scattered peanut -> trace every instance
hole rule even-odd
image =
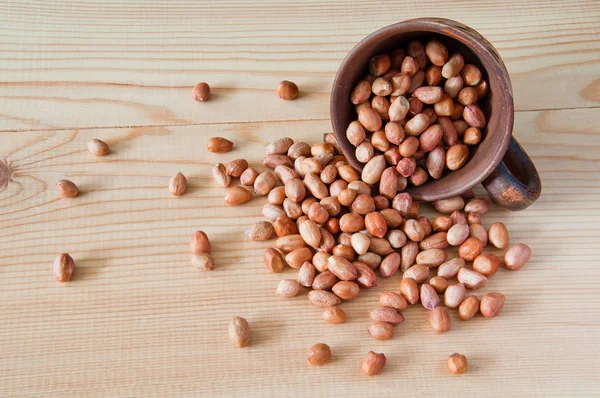
[[[208,84],[204,82],[198,82],[194,87],[192,91],[192,96],[194,100],[200,102],[204,102],[208,100],[210,95],[210,88]]]
[[[462,374],[466,372],[468,368],[468,362],[465,356],[457,353],[454,353],[448,357],[447,363],[448,367],[451,373],[456,374]]]
[[[72,198],[76,197],[79,193],[78,187],[72,182],[68,180],[61,180],[56,184],[59,193],[62,198]]]
[[[97,139],[90,140],[87,144],[88,151],[96,156],[103,156],[107,155],[109,151],[109,147],[107,143],[101,140]]]
[[[234,346],[241,348],[245,347],[249,344],[251,336],[250,329],[249,325],[246,319],[239,317],[234,317],[230,323],[229,328],[229,337]]]
[[[55,279],[59,282],[66,282],[70,281],[74,272],[75,268],[75,263],[72,257],[67,253],[63,253],[55,258],[53,265],[53,272]]]
[[[361,369],[365,375],[369,376],[373,376],[378,374],[382,372],[386,364],[387,360],[383,353],[377,353],[370,351],[365,358],[362,363]]]
[[[299,91],[298,86],[294,83],[290,81],[285,80],[281,81],[277,87],[277,93],[280,98],[286,100],[293,100],[297,98]]]

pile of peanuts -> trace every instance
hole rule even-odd
[[[387,164],[395,167],[399,174],[416,186],[424,184],[430,178],[439,179],[446,170],[458,170],[466,164],[470,155],[470,149],[481,141],[483,129],[486,125],[486,118],[477,102],[482,100],[488,92],[488,84],[482,77],[482,73],[476,65],[466,63],[460,53],[449,54],[443,43],[433,39],[424,46],[420,41],[410,41],[405,49],[396,49],[389,54],[380,54],[371,58],[368,67],[368,74],[354,86],[350,99],[355,106],[357,119],[349,124],[346,133],[348,141],[356,147],[355,156],[360,163],[368,164],[382,154]]]
[[[451,329],[451,322],[447,308],[457,308],[461,319],[469,320],[479,312],[486,318],[496,317],[502,310],[505,299],[501,293],[488,293],[480,298],[466,293],[484,286],[499,269],[502,261],[496,254],[482,252],[488,244],[500,249],[507,249],[503,264],[509,269],[519,269],[529,260],[530,250],[526,245],[516,244],[509,248],[509,235],[504,223],[493,223],[487,231],[481,224],[481,218],[489,209],[488,199],[474,199],[471,193],[434,202],[433,206],[441,215],[431,220],[419,214],[419,202],[413,201],[409,194],[400,192],[405,184],[399,180],[396,169],[381,162],[370,162],[360,175],[336,150],[336,144],[329,142],[318,143],[313,146],[284,137],[266,146],[263,164],[274,171],[254,172],[254,194],[267,196],[268,203],[263,206],[262,215],[267,219],[251,227],[247,233],[252,240],[268,240],[276,235],[275,246],[265,250],[264,261],[268,271],[275,273],[282,272],[286,265],[298,270],[297,279],[282,279],[274,292],[280,297],[291,298],[299,294],[303,287],[309,289],[308,298],[311,303],[322,308],[322,318],[326,323],[337,324],[345,322],[345,313],[338,305],[356,298],[362,288],[376,287],[378,276],[388,278],[398,273],[402,275],[398,292],[384,291],[379,296],[379,307],[370,312],[372,323],[368,330],[373,339],[384,340],[393,338],[394,326],[404,321],[403,311],[410,304],[420,304],[430,311],[430,323],[433,330],[442,333]],[[236,205],[249,201],[253,193],[241,186],[230,188],[225,197],[227,204]],[[451,256],[445,249],[457,247],[457,256]],[[215,173],[216,182],[222,181],[221,173]],[[235,172],[241,178],[248,169]]]

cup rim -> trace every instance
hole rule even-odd
[[[497,126],[494,130],[494,141],[488,144],[486,156],[481,155],[476,169],[472,166],[457,170],[437,180],[430,180],[421,186],[408,188],[403,192],[407,192],[416,200],[433,201],[460,194],[472,188],[489,176],[502,160],[511,140],[514,121],[514,108],[510,78],[504,64],[494,47],[476,31],[456,21],[440,18],[418,18],[407,20],[384,27],[372,33],[356,44],[349,52],[342,62],[334,79],[330,102],[330,114],[333,131],[342,149],[351,146],[345,134],[346,126],[339,117],[342,107],[348,105],[351,88],[356,82],[345,82],[347,70],[365,50],[386,39],[404,33],[433,33],[442,35],[459,42],[470,49],[472,53],[476,56],[487,73],[491,91],[494,87],[494,95],[503,114],[494,116],[499,118]],[[363,166],[350,151],[344,151],[350,164],[360,171]]]

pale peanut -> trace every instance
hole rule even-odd
[[[427,284],[422,284],[420,292],[420,299],[423,307],[429,310],[433,310],[435,308],[439,305],[440,301],[439,297],[436,291],[431,285]]]
[[[193,253],[191,257],[191,262],[194,267],[201,271],[210,271],[214,269],[215,265],[214,260],[210,254],[203,252],[198,253]]]
[[[224,166],[222,163],[218,163],[213,167],[212,171],[213,177],[219,186],[224,187],[224,188],[229,186],[231,182],[231,177],[228,173],[227,175],[225,164]]]
[[[326,323],[331,324],[339,324],[344,323],[346,316],[345,312],[340,308],[336,306],[329,306],[324,308],[322,314],[322,318]]]
[[[288,137],[282,137],[270,143],[270,144],[265,147],[265,154],[276,154],[283,155],[287,154],[289,149],[294,143],[293,139]]]
[[[404,321],[403,315],[393,308],[385,307],[380,307],[375,309],[370,312],[370,317],[372,321],[379,322],[385,322],[394,325],[396,325]]]
[[[496,247],[500,249],[504,249],[508,247],[510,242],[508,231],[506,227],[503,223],[497,222],[489,226],[488,232],[488,236],[489,242],[493,244]]]
[[[342,257],[334,255],[328,258],[328,270],[341,280],[355,280],[358,275],[356,269],[352,263],[346,259]]]
[[[276,290],[276,295],[283,298],[291,298],[297,296],[300,290],[300,284],[295,280],[289,279],[285,279],[280,281]]]
[[[461,268],[465,267],[465,261],[461,258],[453,258],[440,265],[438,269],[438,276],[448,279],[454,278],[458,273]]]
[[[308,293],[308,298],[311,303],[318,306],[323,307],[335,306],[341,303],[341,299],[334,294],[330,292],[323,290],[313,290]]]
[[[96,156],[104,156],[108,154],[109,152],[109,147],[107,143],[101,140],[97,139],[90,140],[87,144],[88,151]]]
[[[464,285],[460,283],[456,284],[449,285],[445,291],[444,296],[444,303],[446,307],[451,308],[456,308],[464,301],[466,294],[466,290]]]
[[[245,347],[249,344],[251,336],[250,329],[249,325],[246,319],[239,317],[234,317],[229,326],[229,337],[234,346],[241,348]]]
[[[504,257],[504,263],[507,268],[513,270],[519,269],[523,267],[529,260],[531,256],[531,249],[527,245],[519,243],[512,246],[508,249]]]
[[[417,264],[408,268],[403,274],[403,279],[411,279],[415,280],[419,284],[424,282],[428,278],[430,271],[429,267],[422,264]]]
[[[428,249],[423,251],[422,251],[417,255],[416,259],[416,263],[428,267],[432,268],[433,267],[437,267],[446,261],[447,255],[445,251],[441,249]]]
[[[458,282],[464,284],[466,288],[473,289],[473,290],[487,285],[487,278],[483,275],[476,271],[471,270],[466,268],[461,268],[457,274],[457,278]]]
[[[450,245],[454,246],[458,246],[462,244],[469,236],[470,232],[469,226],[465,224],[455,224],[448,230],[447,235],[447,240]]]

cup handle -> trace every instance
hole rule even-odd
[[[540,177],[533,163],[527,154],[513,136],[501,162],[496,168],[482,183],[485,188],[491,195],[493,199],[501,205],[511,210],[522,210],[528,207],[536,201],[540,195],[542,189]]]

